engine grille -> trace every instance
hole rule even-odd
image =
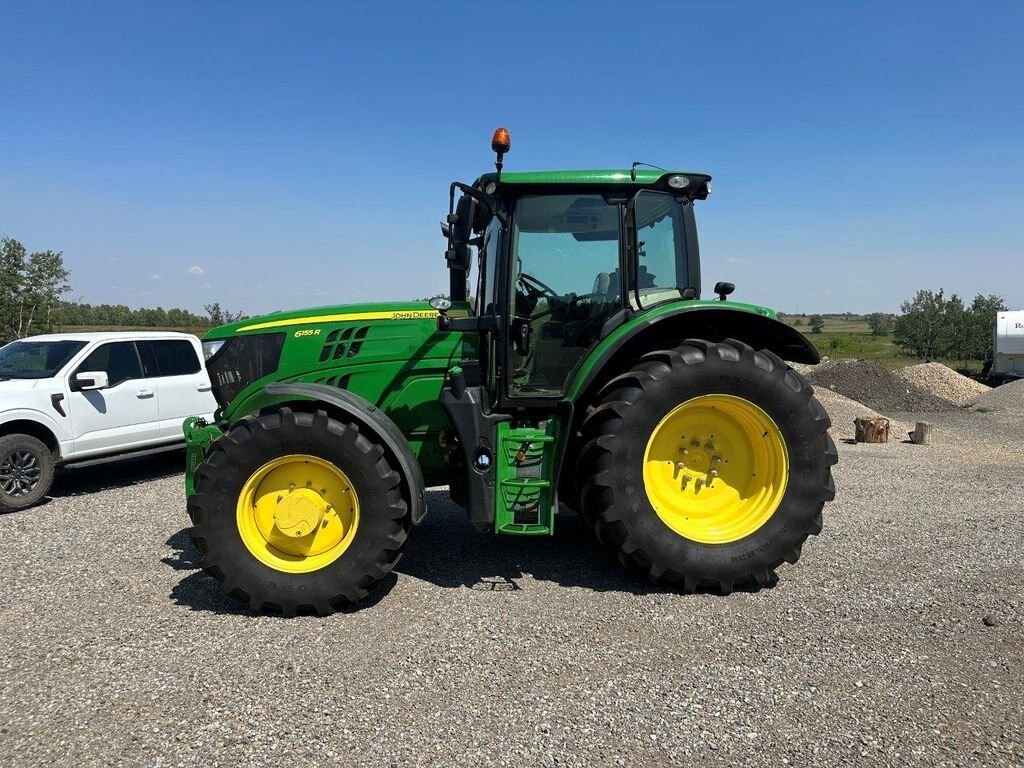
[[[253,382],[274,373],[278,368],[285,339],[285,333],[275,333],[244,336],[238,336],[231,339],[214,355],[206,362],[211,381],[213,393],[220,407],[225,407],[246,387]]]

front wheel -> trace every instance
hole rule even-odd
[[[49,448],[41,441],[33,436],[22,434],[12,434],[0,438],[0,512],[12,512],[30,507],[36,504],[49,492],[54,476],[54,458]]]
[[[828,434],[829,418],[804,379],[773,353],[732,340],[716,343],[690,339],[675,349],[648,353],[629,372],[607,383],[583,425],[583,447],[577,469],[583,511],[600,539],[626,565],[654,581],[677,585],[690,592],[704,585],[727,592],[743,582],[767,583],[773,570],[784,562],[796,563],[807,536],[820,532],[823,503],[835,497],[830,467],[838,461],[835,447]]]
[[[189,499],[188,510],[194,525],[189,534],[202,555],[201,567],[218,580],[226,593],[247,603],[252,610],[274,612],[289,616],[304,612],[325,615],[361,599],[390,572],[401,556],[409,528],[408,506],[401,492],[401,477],[388,460],[385,451],[359,423],[334,420],[323,411],[308,413],[283,408],[275,412],[242,420],[214,445],[204,462],[196,470],[196,493]]]

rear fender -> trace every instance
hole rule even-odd
[[[691,337],[717,342],[732,338],[742,341],[757,349],[768,349],[786,361],[811,364],[820,363],[820,357],[813,345],[798,331],[778,320],[758,313],[724,307],[720,308],[704,305],[690,309],[684,308],[647,317],[640,316],[613,331],[595,349],[588,364],[581,368],[567,390],[567,397],[578,404],[594,391],[598,384],[625,370],[641,355],[652,350],[670,348]]]

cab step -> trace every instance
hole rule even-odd
[[[495,521],[495,532],[500,534],[521,535],[552,535],[554,530],[555,496],[551,481],[556,443],[553,422],[549,422],[547,428],[523,427],[516,428],[507,423],[498,423],[497,490]]]

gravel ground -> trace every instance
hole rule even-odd
[[[827,388],[879,411],[940,412],[954,411],[959,407],[948,400],[936,396],[905,381],[873,362],[860,360],[839,360],[820,364],[805,375],[817,390]]]
[[[957,404],[961,404],[991,389],[989,386],[963,375],[943,364],[933,362],[909,366],[894,372],[898,378],[926,392]]]
[[[970,400],[968,404],[973,407],[979,407],[1007,413],[1024,414],[1024,378],[997,387]]]
[[[547,540],[497,538],[474,533],[442,492],[430,492],[431,515],[413,536],[398,572],[371,603],[352,613],[290,620],[249,615],[220,594],[214,582],[198,571],[185,529],[179,455],[65,472],[46,506],[0,517],[0,643],[0,765],[135,766],[477,766],[1024,765],[1024,591],[1020,579],[1024,510],[1022,492],[1024,420],[1000,421],[997,414],[963,412],[935,416],[939,434],[961,437],[935,446],[840,444],[836,501],[827,507],[824,534],[809,542],[799,565],[783,567],[774,587],[729,596],[676,594],[633,581],[592,542],[576,515],[560,515],[558,536]]]

